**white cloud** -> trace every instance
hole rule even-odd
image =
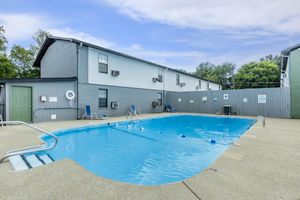
[[[215,64],[220,64],[226,61],[235,63],[239,66],[243,64],[248,62],[257,60],[264,55],[271,53],[266,50],[266,52],[253,52],[249,54],[245,51],[243,55],[241,51],[234,51],[216,54],[208,54],[202,51],[192,50],[185,51],[159,50],[148,49],[139,44],[135,43],[129,46],[125,46],[102,38],[94,36],[90,34],[65,27],[60,29],[46,29],[51,33],[56,36],[66,37],[71,38],[77,39],[97,45],[105,48],[109,48],[126,54],[130,55],[153,62],[159,64],[178,69],[184,69],[188,71],[193,72],[198,64],[205,61],[211,62]]]
[[[261,57],[260,55],[264,55],[264,52],[260,54],[257,52],[245,55],[241,55],[240,51],[236,52],[210,53],[210,54],[197,50],[160,50],[149,49],[139,44],[133,44],[129,46],[116,43],[94,35],[67,27],[59,21],[45,16],[28,14],[11,13],[1,14],[0,15],[0,25],[4,25],[6,30],[6,35],[10,43],[11,44],[17,42],[31,39],[32,34],[39,29],[46,30],[56,36],[75,38],[81,40],[107,48],[110,48],[122,52],[160,64],[172,67],[185,69],[192,72],[196,66],[201,62],[208,61],[215,63],[220,63],[226,61],[230,61],[238,63],[242,63],[251,59]],[[231,30],[229,34],[230,34],[237,39],[246,40],[255,38],[256,35],[269,34],[267,31],[256,31],[252,34],[248,35],[238,30]],[[199,39],[195,41],[191,38],[184,38],[172,42],[181,43],[190,43],[196,46],[203,46],[204,42]],[[158,5],[168,10],[168,5],[162,0]],[[174,21],[177,17],[168,19],[174,23],[177,21]],[[166,10],[164,16],[168,18],[169,14]],[[186,24],[185,20],[181,20],[182,26]],[[173,6],[176,1],[169,3]],[[295,29],[300,27],[300,26],[293,26]],[[126,0],[123,1],[127,7],[128,3],[126,5]],[[177,6],[182,6],[178,2]],[[211,37],[210,45],[213,40]],[[156,12],[155,16],[160,14]],[[141,16],[136,16],[137,18],[141,18]],[[136,15],[135,11],[132,15]],[[146,14],[145,17],[150,18]],[[261,41],[253,41],[258,43]],[[189,7],[190,3],[186,5]],[[149,3],[145,2],[143,3],[147,4]],[[284,27],[283,25],[279,27]]]
[[[112,48],[116,45],[114,43],[107,40],[103,39],[102,38],[93,36],[87,33],[81,31],[77,31],[68,27],[63,27],[65,28],[59,28],[45,29],[53,35],[56,36],[71,38],[77,39],[97,45],[107,48]]]
[[[5,29],[7,38],[11,43],[11,41],[13,42],[19,40],[25,40],[31,38],[31,37],[38,29],[42,29],[49,25],[51,20],[47,19],[46,17],[28,14],[4,13],[6,14],[1,13],[0,16],[0,25],[3,25]]]
[[[199,51],[178,51],[156,50],[150,50],[146,48],[139,44],[133,44],[129,46],[126,46],[115,43],[99,37],[96,37],[87,33],[79,31],[69,28],[63,28],[59,29],[55,28],[56,29],[47,29],[52,35],[64,37],[72,38],[80,40],[94,44],[106,48],[110,48],[114,50],[144,59],[163,65],[171,67],[180,68],[186,68],[192,66],[194,71],[194,63],[198,63],[204,60],[208,56],[204,53]]]
[[[167,24],[174,25],[181,27],[188,27],[198,29],[229,29],[255,31],[257,29],[269,32],[291,33],[300,33],[300,0],[251,0],[253,1],[245,0],[171,0],[153,0],[149,1],[131,0],[100,0],[109,5],[117,8],[120,12],[129,16],[137,20],[147,20],[156,21]]]
[[[132,46],[128,47],[119,47],[118,49],[123,52],[128,54],[154,62],[163,65],[170,67],[176,68],[180,68],[188,70],[193,71],[196,65],[205,60],[208,56],[206,53],[199,51],[194,50],[194,51],[182,51],[160,50],[153,50],[147,49],[138,44],[133,44]]]

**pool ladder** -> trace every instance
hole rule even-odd
[[[47,143],[43,143],[45,144],[30,147],[18,149],[7,152],[5,156],[3,156],[0,160],[0,164],[5,160],[8,158],[15,156],[21,156],[24,154],[34,154],[44,151],[50,150],[56,147],[58,142],[58,138],[54,135],[49,132],[42,129],[34,126],[22,121],[0,121],[0,125],[24,125],[28,127],[38,131],[46,134],[54,139],[54,144],[50,146],[49,147]]]
[[[266,120],[264,116],[257,116],[257,121],[261,121],[264,128],[266,125]]]

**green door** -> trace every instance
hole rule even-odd
[[[31,87],[13,86],[12,85],[12,90],[10,103],[11,111],[11,120],[16,121],[32,122],[32,89]]]

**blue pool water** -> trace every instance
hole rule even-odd
[[[249,119],[198,116],[188,115],[179,115],[175,116],[149,119],[130,122],[115,123],[107,125],[98,125],[62,131],[55,133],[59,138],[58,146],[54,149],[47,152],[56,160],[68,158],[73,160],[91,172],[99,176],[122,182],[145,185],[157,185],[180,181],[190,177],[200,172],[206,168],[211,164],[256,121]],[[50,137],[44,136],[43,139],[49,144],[52,142]]]

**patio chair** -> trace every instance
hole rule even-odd
[[[168,104],[164,106],[166,107],[165,108],[166,112],[176,112],[176,109],[170,105]]]
[[[91,110],[91,109],[90,105],[86,105],[85,108],[85,112],[82,117],[82,119],[93,119],[96,115],[96,113],[92,113]]]
[[[82,119],[105,119],[108,117],[105,115],[101,115],[96,113],[92,113],[91,110],[91,109],[90,105],[86,105],[85,108],[85,112],[82,117]]]
[[[130,109],[128,113],[129,113],[129,115],[133,116],[134,115],[135,116],[140,115],[140,109],[138,108],[134,105],[130,105]]]

